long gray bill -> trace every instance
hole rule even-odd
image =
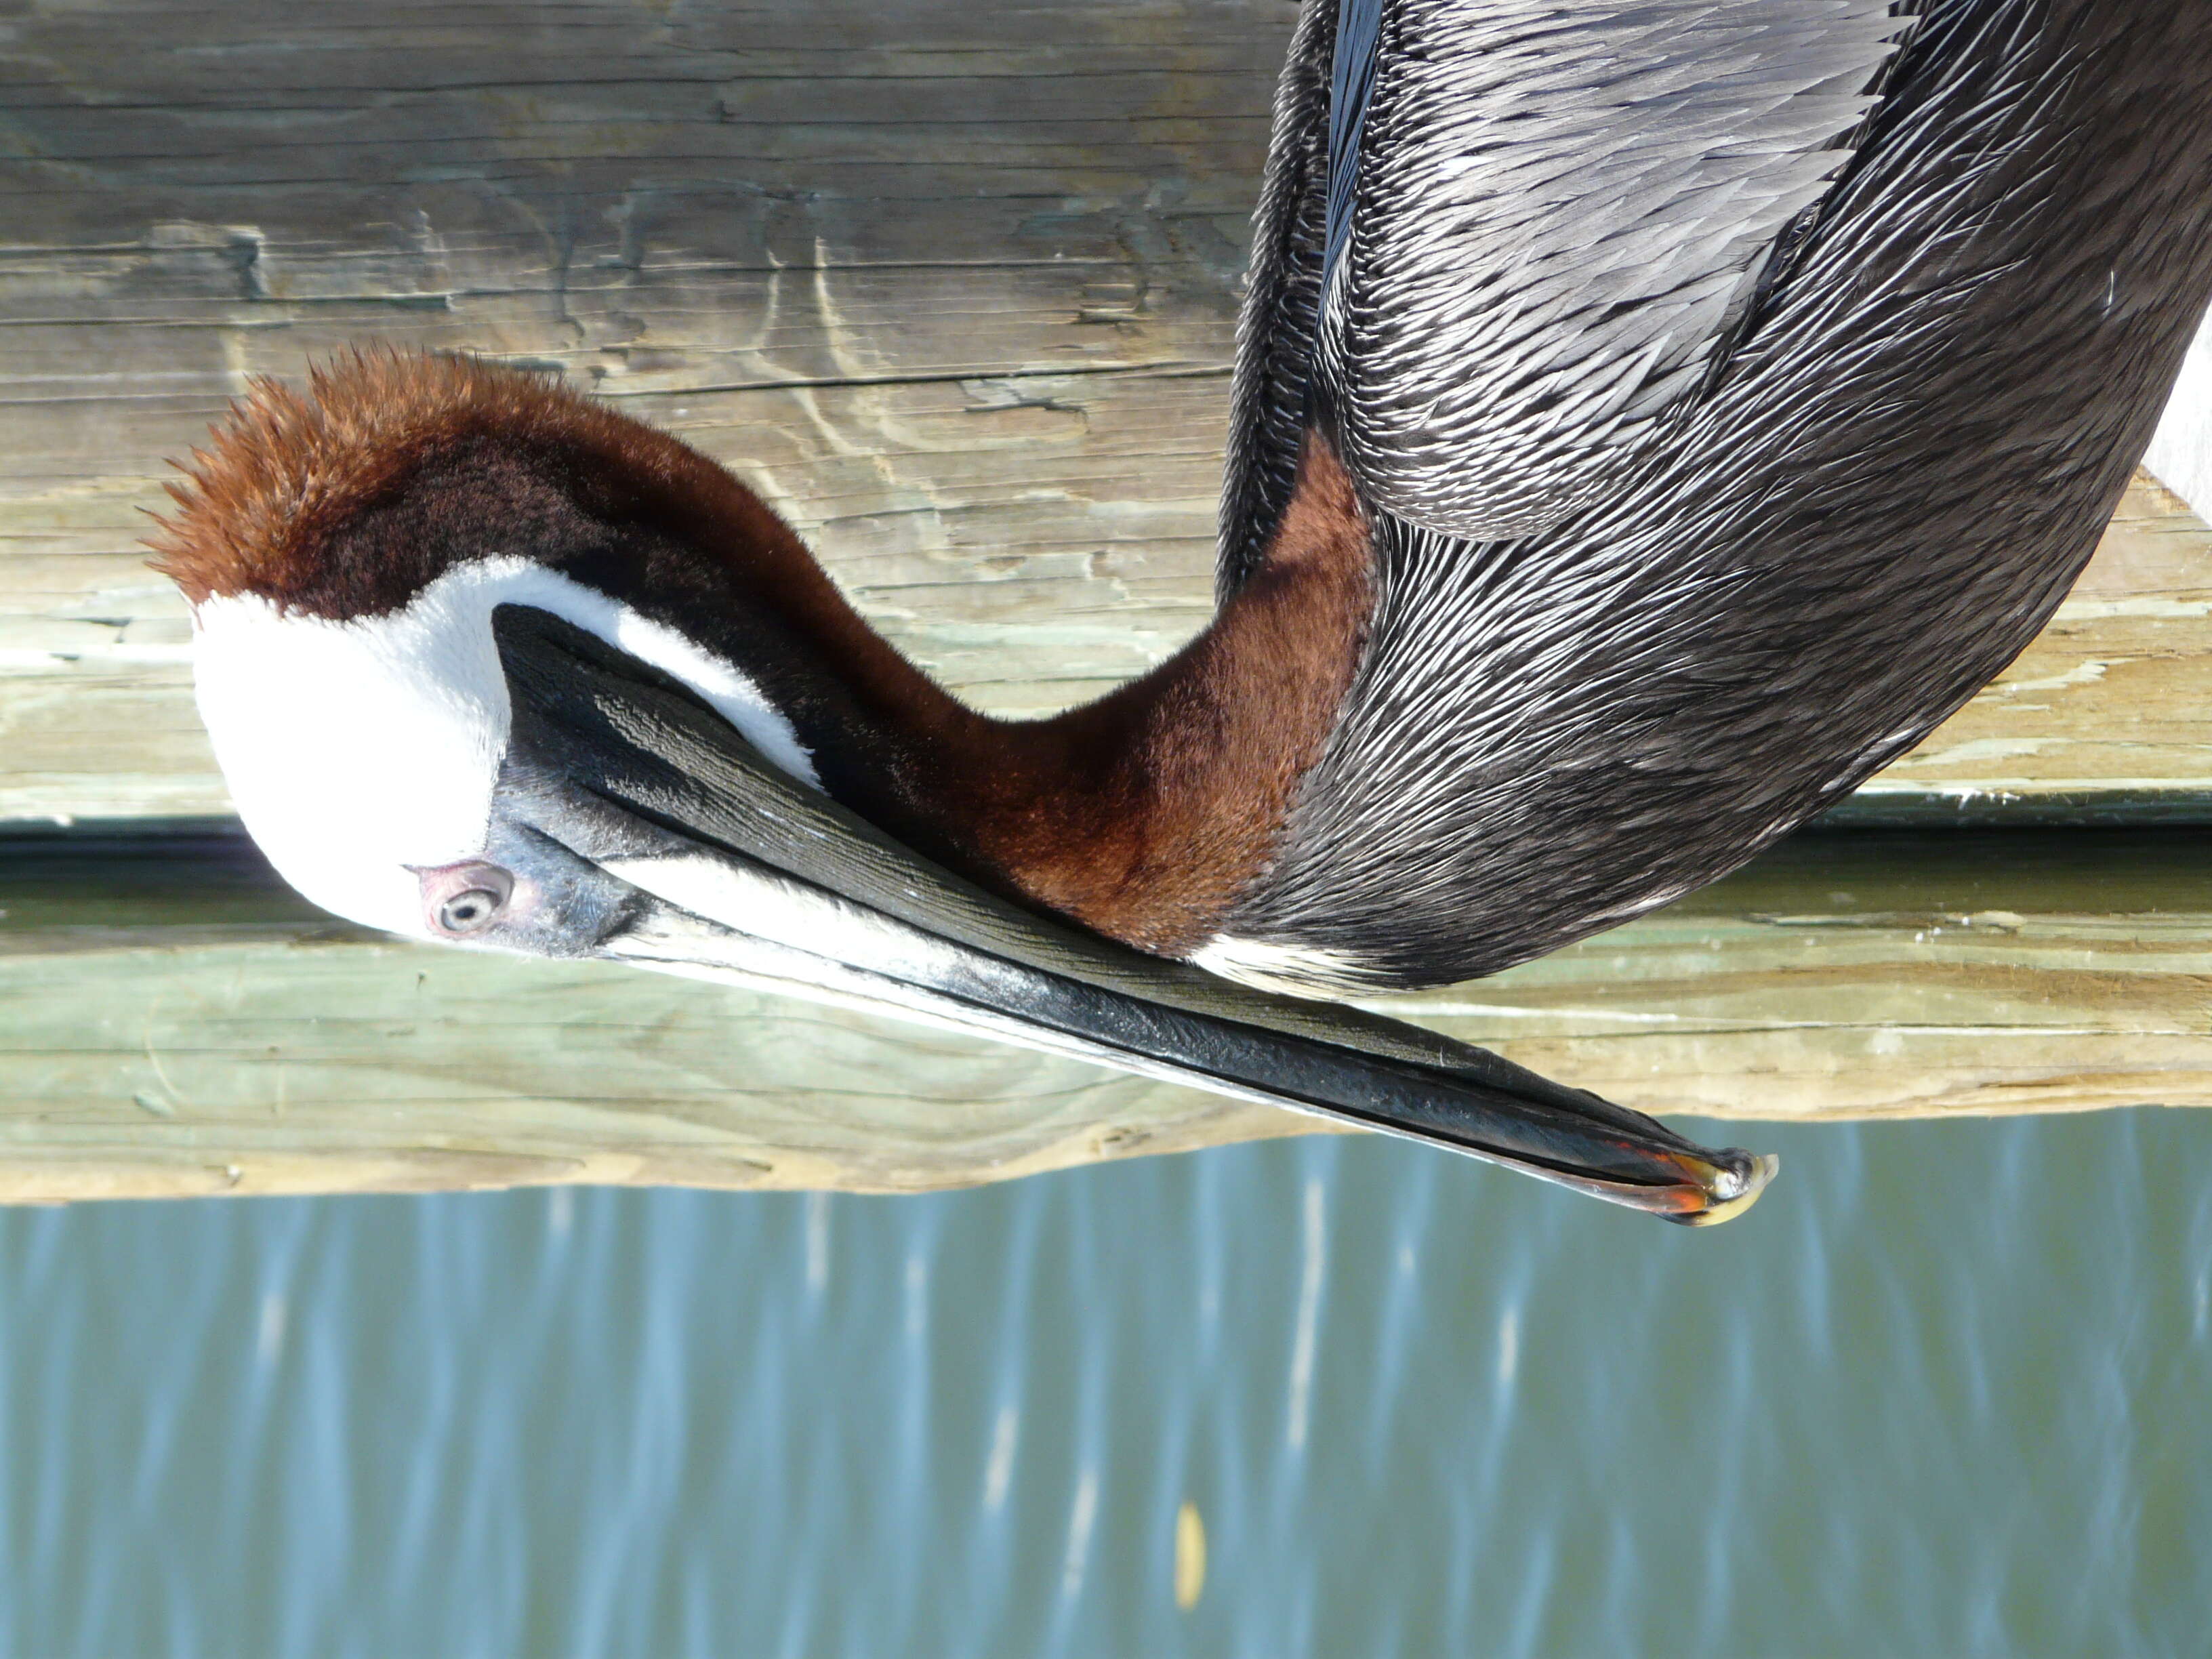
[[[1000,900],[931,863],[764,760],[729,723],[676,682],[558,618],[527,607],[502,606],[493,618],[514,709],[507,777],[536,830],[651,896],[599,952],[670,971],[732,977],[960,1028],[1431,1143],[1691,1225],[1716,1224],[1749,1207],[1778,1167],[1774,1158],[1698,1146],[1644,1116],[1436,1033],[1342,1006],[1273,995],[1120,946]]]

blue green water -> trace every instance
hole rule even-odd
[[[1324,1139],[1231,1148],[922,1200],[608,1192],[115,1206],[0,1214],[0,1649],[18,1655],[2200,1655],[2212,1650],[2212,1115],[2145,1111],[2072,1118],[1761,1131],[1785,1173],[1756,1212],[1715,1233],[1678,1231],[1413,1146]],[[1196,1606],[1179,1611],[1173,1588],[1175,1516],[1188,1501],[1203,1520],[1208,1568]]]

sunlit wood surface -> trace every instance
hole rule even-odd
[[[1272,85],[1294,9],[1280,0],[1031,7],[955,0],[726,6],[553,3],[400,7],[250,0],[219,6],[88,0],[10,18],[0,62],[0,819],[221,815],[228,803],[190,707],[185,612],[135,546],[164,471],[254,372],[288,375],[348,343],[380,340],[467,349],[555,366],[727,460],[796,521],[868,612],[918,659],[989,708],[1043,712],[1101,690],[1169,653],[1204,619],[1236,296]],[[2212,540],[2171,498],[2142,489],[2052,632],[1995,688],[1876,785],[1855,811],[2095,817],[2202,812],[2212,798],[2207,726]]]
[[[1163,657],[1204,620],[1236,297],[1272,84],[1294,9],[1282,3],[1042,6],[954,3],[379,5],[82,2],[11,15],[0,48],[0,822],[221,819],[228,805],[190,705],[185,611],[135,545],[164,471],[255,372],[289,375],[344,343],[377,340],[473,349],[558,368],[725,459],[799,524],[869,616],[965,696],[996,711],[1044,712],[1095,693]],[[198,913],[144,865],[62,877],[15,850],[0,954],[0,1190],[15,1196],[472,1185],[547,1179],[922,1187],[1302,1127],[1274,1115],[994,1048],[611,969],[498,963],[336,935],[248,882]],[[2182,842],[2142,866],[2081,840],[2014,876],[1929,842],[1838,842],[1545,963],[1406,1009],[1649,1108],[1760,1115],[2015,1109],[2204,1098],[2209,896]],[[1863,823],[2204,821],[2212,810],[2212,534],[2155,486],[2140,484],[2054,627],[2007,676],[1845,810]]]

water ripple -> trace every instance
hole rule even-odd
[[[1925,1653],[2147,1656],[2197,1652],[2212,1603],[2212,1115],[2144,1113],[1770,1133],[1787,1175],[1754,1217],[1713,1235],[1677,1232],[1397,1144],[1321,1138],[1085,1170],[971,1194],[907,1200],[612,1192],[122,1206],[0,1214],[0,1653],[83,1654],[1071,1655]]]

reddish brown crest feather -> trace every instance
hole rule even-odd
[[[550,377],[491,367],[462,357],[357,349],[311,372],[307,395],[259,376],[212,434],[212,445],[179,465],[187,481],[167,486],[177,508],[149,539],[157,562],[195,604],[212,594],[252,592],[283,600],[325,585],[321,560],[332,537],[368,506],[395,491],[422,463],[468,438],[494,433],[616,451],[635,449],[638,434],[670,442],[571,393]]]

